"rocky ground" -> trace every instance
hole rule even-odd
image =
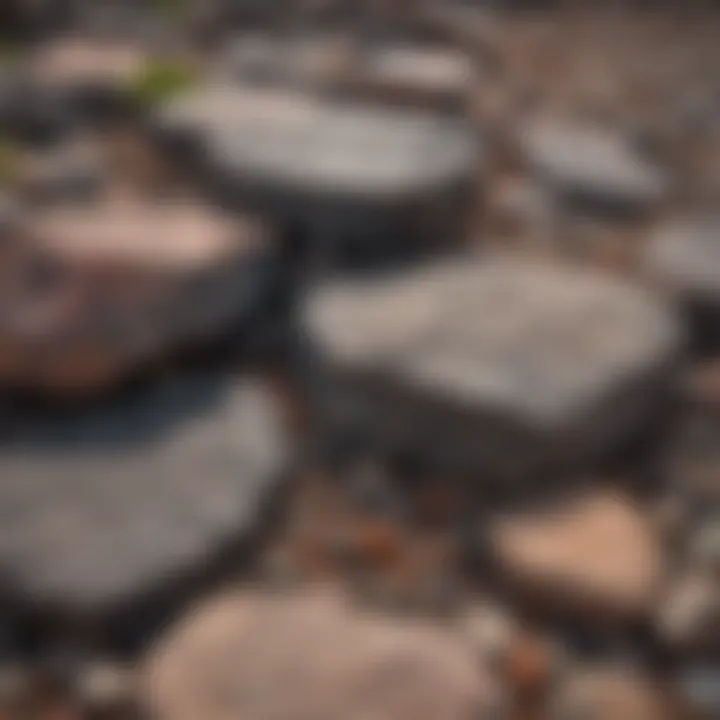
[[[0,384],[0,718],[11,720],[335,720],[342,718],[384,720],[675,720],[720,718],[720,122],[720,9],[712,3],[566,3],[440,1],[367,3],[327,2],[13,0],[0,5]]]

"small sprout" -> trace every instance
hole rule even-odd
[[[130,94],[141,107],[149,108],[154,107],[166,100],[188,91],[194,87],[197,79],[194,70],[185,64],[172,60],[159,60],[147,64],[131,83]]]
[[[158,14],[171,17],[177,17],[185,11],[188,5],[187,0],[153,0],[153,7]]]
[[[0,137],[0,186],[5,188],[15,186],[20,179],[22,169],[21,152],[18,146],[10,139],[6,137]]]

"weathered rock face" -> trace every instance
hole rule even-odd
[[[720,316],[720,223],[717,219],[705,217],[693,220],[673,222],[660,227],[648,244],[645,261],[646,269],[649,275],[677,295],[686,308],[696,342],[702,348],[717,348],[720,344],[720,334],[717,329]]]
[[[660,605],[657,620],[658,635],[663,643],[669,648],[682,656],[695,656],[720,650],[720,580],[715,573],[694,567],[673,582]]]
[[[416,248],[447,240],[464,216],[463,205],[475,176],[479,153],[473,136],[463,122],[422,114],[321,101],[292,92],[218,86],[178,100],[162,110],[156,120],[159,135],[178,146],[198,149],[212,185],[224,202],[237,206],[250,206],[289,223],[299,223],[312,245],[332,257],[339,247],[350,253],[390,253],[399,247]]]
[[[4,383],[57,392],[91,391],[116,382],[129,372],[164,353],[239,329],[256,312],[268,280],[268,250],[259,227],[236,222],[198,206],[177,204],[155,205],[111,203],[46,210],[35,216],[25,228],[29,241],[17,260],[16,271],[2,289],[5,296],[0,335],[4,349],[2,375]]]
[[[663,561],[662,550],[647,521],[628,499],[607,494],[598,493],[525,514],[508,515],[493,522],[488,532],[491,549],[500,571],[508,583],[526,602],[576,616],[630,619],[649,615],[663,575]]]
[[[430,464],[480,477],[526,480],[528,475],[550,465],[566,465],[605,451],[643,424],[662,390],[678,343],[678,329],[672,315],[641,289],[601,275],[507,258],[487,259],[481,261],[449,262],[381,280],[331,284],[311,294],[305,308],[305,322],[335,383],[336,405],[328,413],[347,413],[350,427],[383,449],[410,453]]]
[[[676,710],[668,701],[666,693],[647,678],[608,667],[592,667],[574,672],[563,684],[559,690],[552,716],[558,720],[573,720],[577,718],[591,718],[595,720],[614,720],[618,718],[626,718],[636,720],[673,720],[678,717]]]
[[[653,166],[637,155],[622,137],[602,129],[580,125],[540,121],[521,128],[519,141],[531,170],[573,206],[597,214],[631,214],[646,211],[659,203],[669,190],[667,180],[661,170]]]
[[[155,389],[125,395],[103,409],[74,410],[42,418],[24,415],[15,419],[13,437],[0,446],[0,466],[5,480],[0,491],[7,513],[1,525],[0,572],[10,580],[2,588],[3,599],[42,623],[46,613],[60,613],[76,629],[86,624],[99,633],[93,642],[133,642],[150,614],[182,601],[186,587],[213,571],[223,553],[247,541],[258,528],[261,513],[285,472],[289,451],[278,410],[265,390],[250,380],[232,382],[216,376],[180,376]]]
[[[428,625],[367,615],[333,595],[317,592],[285,597],[244,594],[226,597],[196,612],[185,626],[178,628],[160,646],[150,665],[147,681],[147,696],[154,716],[162,720],[235,717],[256,718],[340,717],[352,719],[371,716],[380,720],[412,717],[421,720],[451,720],[484,715],[491,711],[492,686],[469,647],[445,631]]]

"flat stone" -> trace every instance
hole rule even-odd
[[[572,205],[580,209],[603,215],[636,213],[650,209],[663,199],[668,189],[668,182],[663,172],[636,154],[622,136],[600,128],[563,122],[541,121],[521,127],[519,141],[531,170]]]
[[[401,449],[427,461],[476,476],[523,479],[549,465],[569,464],[609,450],[648,420],[648,411],[663,393],[678,345],[678,326],[672,313],[640,287],[594,272],[499,256],[479,260],[448,261],[378,279],[329,283],[310,294],[304,310],[305,323],[332,382],[338,383],[328,414],[348,414],[346,422],[367,441],[391,450]]]
[[[2,590],[5,599],[41,622],[47,613],[60,613],[74,628],[87,624],[101,634],[98,641],[126,641],[143,621],[150,602],[164,609],[182,601],[190,587],[215,570],[224,553],[249,541],[261,525],[262,514],[287,468],[289,449],[278,408],[266,390],[251,379],[232,381],[217,375],[176,376],[161,386],[129,392],[100,407],[75,408],[44,415],[25,413],[13,418],[13,432],[0,444],[0,465],[5,480],[0,491],[4,510],[0,519],[0,571],[6,580]]]
[[[13,274],[1,288],[6,298],[0,324],[0,336],[4,351],[0,375],[5,383],[56,392],[92,391],[114,383],[161,354],[216,338],[243,327],[260,306],[269,278],[269,249],[261,229],[249,222],[239,222],[190,202],[149,205],[124,202],[50,208],[33,216],[25,227],[26,244]]]
[[[695,340],[702,346],[717,346],[720,341],[720,333],[716,330],[720,313],[720,220],[708,216],[668,222],[660,227],[647,243],[644,261],[644,266],[649,276],[675,295],[686,309]]]
[[[374,48],[359,57],[356,68],[349,82],[352,91],[361,97],[397,105],[447,111],[462,112],[468,108],[470,97],[477,80],[470,57],[463,52],[429,47],[406,45],[388,45]]]
[[[162,109],[154,119],[157,134],[169,144],[200,160],[216,198],[230,207],[249,207],[285,223],[302,226],[303,237],[313,249],[320,249],[331,258],[346,252],[386,254],[436,247],[459,234],[479,163],[479,150],[474,134],[464,121],[429,114],[322,100],[301,93],[260,88],[231,88],[214,86],[182,98]]]
[[[420,720],[459,720],[469,717],[483,717],[490,711],[493,688],[471,650],[452,633],[428,623],[400,618],[388,618],[364,612],[334,594],[317,591],[285,596],[269,596],[248,592],[229,595],[199,609],[160,643],[149,664],[145,692],[152,715],[160,720],[181,720],[201,717],[211,720],[230,717],[287,719],[328,717],[354,720],[370,716],[379,720],[411,717]]]
[[[532,605],[591,619],[595,617],[625,620],[649,615],[664,572],[662,551],[649,523],[628,498],[599,492],[540,509],[501,516],[489,525],[488,534],[492,554],[503,577],[524,601]]]
[[[687,570],[679,577],[674,580],[659,607],[656,622],[658,635],[668,648],[684,656],[695,655],[720,649],[720,581],[709,573],[696,569]]]
[[[560,687],[553,709],[553,720],[613,720],[621,718],[636,720],[672,720],[677,716],[663,689],[649,678],[618,668],[598,666],[579,669],[572,673]]]

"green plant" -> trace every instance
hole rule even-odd
[[[148,63],[140,73],[131,82],[130,92],[135,101],[143,107],[153,107],[167,99],[189,90],[195,86],[197,79],[195,71],[187,65],[175,60],[159,60]]]
[[[6,188],[15,185],[20,177],[22,165],[21,151],[17,144],[9,138],[5,137],[0,137],[0,187]]]

